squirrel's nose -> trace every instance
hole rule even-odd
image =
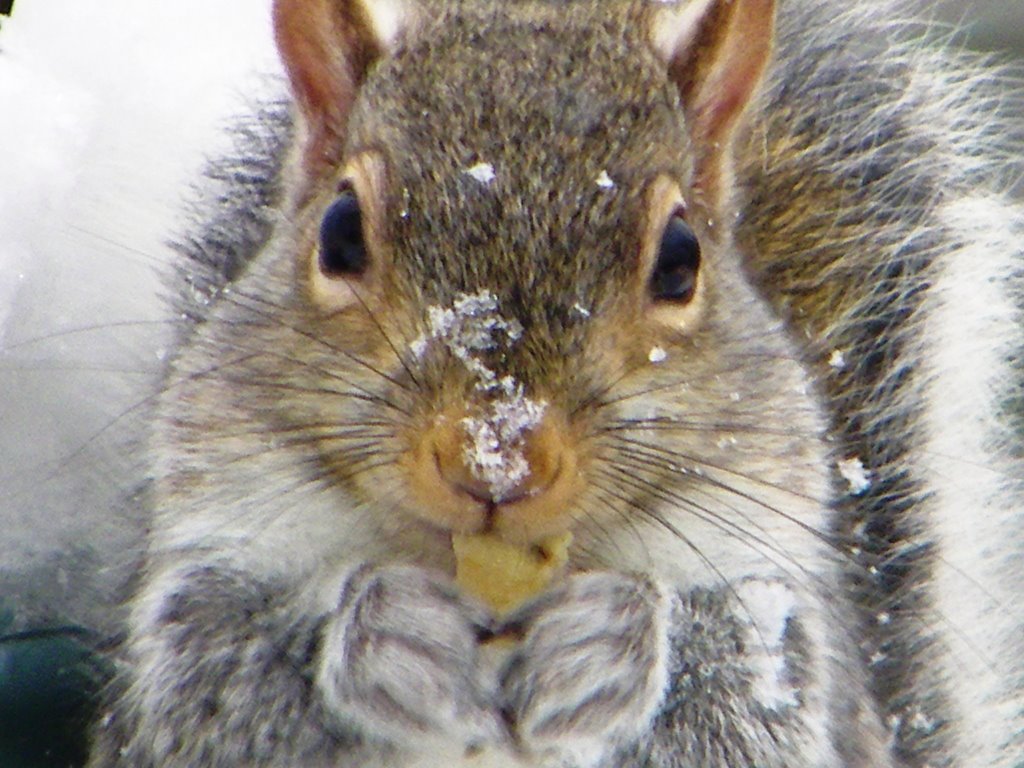
[[[557,426],[538,409],[535,413],[512,419],[503,414],[485,413],[450,420],[434,433],[434,457],[440,479],[453,489],[487,505],[512,504],[542,494],[556,482],[562,466],[562,456],[567,448]]]
[[[467,534],[492,529],[509,540],[526,542],[561,533],[571,525],[575,501],[585,486],[579,462],[578,440],[559,408],[537,401],[512,402],[508,399],[466,407],[459,405],[440,410],[426,427],[411,434],[411,447],[401,461],[407,486],[402,496],[410,511],[444,529]]]

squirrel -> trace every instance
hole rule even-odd
[[[1023,146],[1001,108],[1008,81],[963,54],[930,45],[897,5],[870,0],[274,0],[275,35],[296,106],[268,109],[267,132],[231,176],[235,189],[190,244],[182,275],[188,324],[156,405],[151,442],[150,534],[115,679],[94,729],[90,766],[669,768],[950,766],[1019,767],[1024,750],[1024,613],[1015,591],[1024,569],[1020,355],[1024,211],[1003,188]],[[572,534],[563,570],[522,604],[500,612],[456,584],[455,536],[488,536],[543,558],[543,541]]]

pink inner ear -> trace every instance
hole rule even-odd
[[[370,64],[380,55],[380,48],[365,14],[358,0],[275,0],[274,9],[275,36],[280,53],[308,130],[304,152],[304,165],[310,174],[315,175],[338,160],[341,152],[348,116],[356,96],[358,85]]]
[[[771,53],[774,21],[774,4],[772,0],[733,0],[734,9],[726,20],[727,28],[719,32],[717,43],[703,81],[696,84],[693,104],[696,127],[705,141],[722,143],[726,139],[755,91]]]
[[[691,14],[680,14],[678,23],[685,25],[677,36],[666,32],[666,37],[674,42],[676,52],[669,56],[669,72],[679,89],[682,103],[688,117],[698,155],[697,184],[712,197],[717,193],[723,166],[726,162],[731,138],[743,112],[756,90],[771,54],[774,26],[774,0],[711,0],[700,19],[695,22]]]

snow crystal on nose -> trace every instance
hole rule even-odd
[[[481,353],[510,347],[521,338],[523,327],[515,318],[506,318],[500,313],[498,299],[492,291],[482,290],[474,294],[459,294],[450,307],[432,306],[427,309],[427,331],[409,346],[417,359],[423,356],[432,342],[439,342],[475,376],[477,389],[488,393],[489,400],[480,413],[463,419],[461,423],[468,439],[464,449],[464,460],[474,477],[487,485],[493,498],[499,500],[529,476],[530,468],[524,453],[526,433],[541,422],[547,403],[528,398],[521,383],[511,376],[500,377],[481,358]]]
[[[530,473],[530,467],[523,452],[526,433],[541,422],[547,403],[535,401],[525,396],[520,385],[512,394],[504,393],[498,398],[490,402],[481,417],[468,417],[462,420],[462,425],[469,439],[464,449],[464,458],[474,477],[487,485],[494,499],[499,500],[528,477]]]

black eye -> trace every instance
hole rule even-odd
[[[363,234],[359,201],[352,190],[346,188],[327,210],[321,222],[320,231],[319,265],[322,272],[329,277],[360,275],[366,270],[368,259]]]
[[[677,213],[670,218],[663,233],[654,267],[649,284],[650,293],[655,300],[668,301],[685,304],[692,299],[695,291],[700,260],[700,246],[696,236],[682,217]]]

